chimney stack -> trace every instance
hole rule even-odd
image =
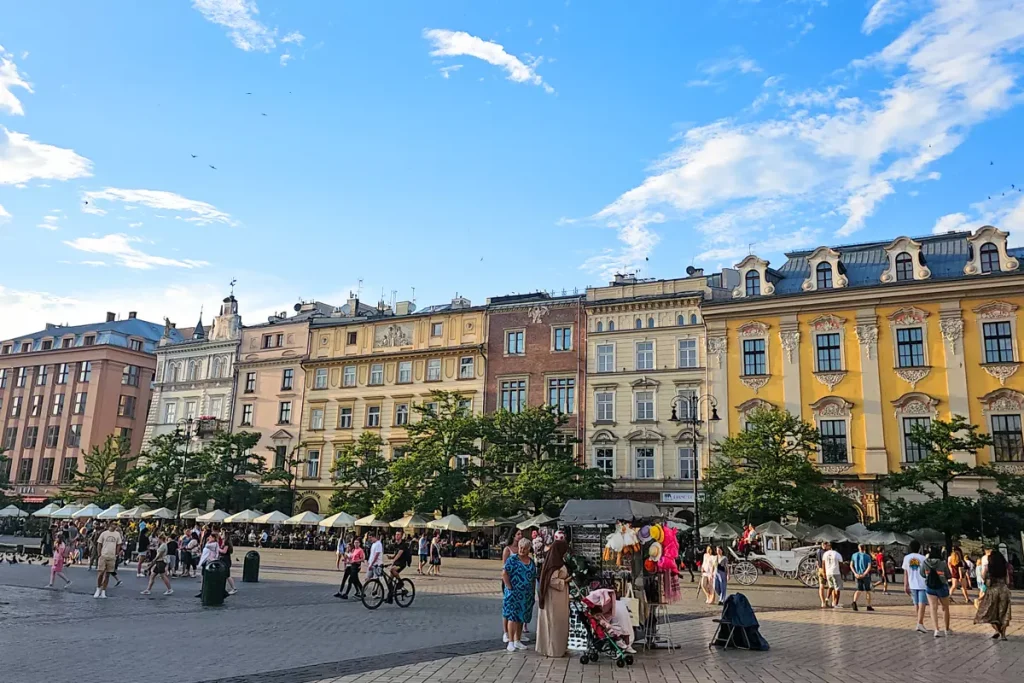
[[[106,315],[106,322],[114,322],[117,315],[113,312],[107,312]]]
[[[136,319],[137,315],[137,311],[130,311],[128,314],[128,319]]]

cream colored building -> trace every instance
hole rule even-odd
[[[616,495],[658,503],[673,511],[692,508],[694,477],[697,459],[706,460],[704,431],[698,431],[695,439],[689,427],[670,421],[674,402],[683,418],[689,404],[676,398],[704,395],[706,366],[705,329],[700,310],[704,299],[728,296],[728,290],[721,287],[722,274],[707,276],[697,269],[687,278],[646,281],[620,275],[607,287],[588,288],[586,298],[587,338],[587,400],[586,451],[590,465],[605,470],[614,480]]]
[[[333,488],[330,472],[336,450],[357,440],[364,430],[374,430],[385,442],[385,455],[393,459],[409,441],[405,425],[418,418],[413,406],[427,402],[432,390],[458,391],[466,397],[466,408],[476,413],[483,412],[485,320],[485,308],[472,306],[468,299],[456,298],[450,303],[417,311],[411,302],[398,302],[394,310],[381,304],[369,314],[354,300],[349,302],[349,310],[361,312],[357,315],[342,313],[310,322],[311,348],[308,360],[302,364],[305,375],[300,431],[302,465],[298,483],[300,508],[326,510]]]

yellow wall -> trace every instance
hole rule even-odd
[[[765,316],[754,318],[740,318],[728,321],[727,326],[728,341],[726,350],[728,373],[728,393],[730,405],[726,407],[736,419],[730,420],[730,434],[734,435],[743,430],[742,418],[736,411],[736,407],[751,399],[756,398],[766,401],[781,410],[784,406],[784,395],[782,370],[783,351],[779,337],[780,326],[778,317]],[[767,384],[756,391],[743,384],[742,379],[743,367],[742,340],[738,335],[738,329],[752,320],[769,325],[766,336],[769,379]]]

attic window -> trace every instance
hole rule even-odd
[[[761,292],[760,281],[760,274],[755,270],[751,270],[747,272],[745,279],[745,292],[747,297],[755,296],[759,296]]]
[[[833,271],[830,263],[820,263],[816,268],[817,289],[833,289]]]
[[[998,247],[992,243],[989,242],[982,245],[979,251],[981,272],[985,273],[1000,272],[999,253]]]
[[[896,281],[909,281],[914,279],[913,268],[913,260],[909,253],[905,252],[901,252],[895,259],[896,277]]]

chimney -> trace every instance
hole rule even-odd
[[[415,304],[410,301],[398,301],[395,306],[395,311],[396,315],[407,315],[413,313],[416,309]]]
[[[614,285],[621,285],[636,284],[636,278],[634,274],[626,274],[616,273],[613,281],[609,284]]]
[[[350,293],[350,297],[347,301],[350,316],[358,316],[360,303],[358,297],[351,294]]]
[[[128,314],[128,319],[136,319],[137,315],[137,311],[130,311]]]
[[[113,312],[107,312],[106,315],[106,322],[114,322],[116,318],[116,314]]]

